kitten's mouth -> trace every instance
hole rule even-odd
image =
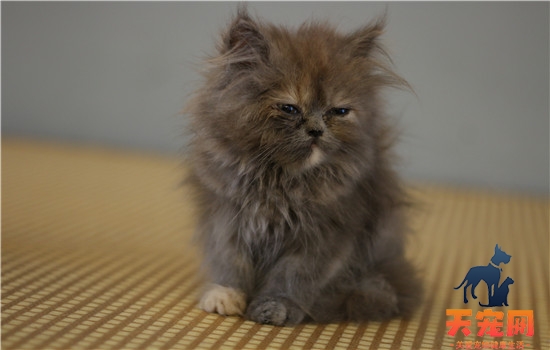
[[[318,148],[320,148],[319,142],[320,141],[316,138],[312,140],[310,146],[311,149]]]
[[[305,165],[306,169],[309,168],[313,167],[323,162],[325,155],[315,140],[311,143],[310,149],[311,151],[305,162]]]
[[[303,146],[297,149],[289,155],[292,161],[287,164],[288,169],[295,172],[300,173],[305,170],[310,169],[322,163],[326,158],[326,154],[317,140],[312,140],[303,144]]]

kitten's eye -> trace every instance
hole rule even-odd
[[[337,116],[343,116],[347,115],[350,111],[350,109],[346,108],[336,107],[338,108],[332,108],[329,112],[329,114]]]
[[[300,110],[296,106],[288,104],[284,104],[279,106],[279,109],[285,113],[295,115],[300,113]]]

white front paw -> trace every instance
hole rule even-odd
[[[243,315],[246,305],[246,297],[244,293],[238,290],[228,287],[220,286],[222,285],[212,284],[203,295],[199,303],[200,308],[207,312],[213,313],[217,313],[221,315]]]

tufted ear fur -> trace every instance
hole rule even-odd
[[[369,57],[374,51],[381,50],[381,48],[378,43],[379,37],[383,34],[386,21],[386,15],[384,14],[377,19],[363,27],[357,30],[349,35],[349,43],[352,51],[352,55],[358,57]]]
[[[239,7],[236,15],[228,29],[222,37],[222,42],[219,51],[224,57],[228,59],[231,65],[248,68],[267,59],[269,52],[269,47],[264,35],[260,32],[260,27],[249,15],[245,5]]]
[[[378,39],[383,34],[387,19],[387,14],[385,13],[376,19],[347,36],[347,45],[350,56],[358,59],[362,59],[368,63],[372,78],[371,82],[372,86],[384,86],[405,89],[414,93],[413,89],[406,80],[393,71],[393,63],[388,53]]]

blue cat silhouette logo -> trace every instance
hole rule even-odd
[[[464,304],[468,303],[467,294],[467,290],[468,286],[471,286],[471,294],[474,299],[478,299],[475,293],[475,289],[482,280],[487,284],[488,290],[488,304],[478,304],[483,307],[508,306],[507,298],[509,291],[509,286],[514,283],[514,279],[507,277],[500,286],[498,284],[500,280],[502,270],[499,265],[502,263],[507,264],[510,262],[511,256],[504,252],[497,244],[494,250],[494,254],[490,260],[489,264],[485,266],[475,266],[470,269],[459,286],[453,289],[460,289],[464,284]]]

